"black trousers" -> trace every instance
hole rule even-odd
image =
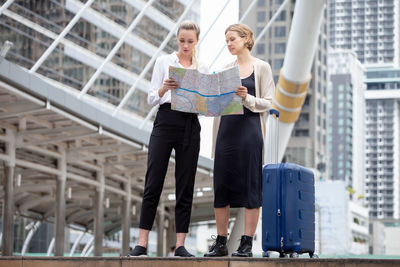
[[[176,233],[187,233],[190,220],[194,188],[194,184],[200,145],[200,125],[196,114],[187,113],[176,111],[170,109],[170,103],[161,105],[154,121],[154,125],[149,144],[147,169],[145,183],[139,227],[142,229],[151,230],[155,217],[167,170],[170,156],[173,148],[175,151],[175,162],[176,202],[175,211]]]

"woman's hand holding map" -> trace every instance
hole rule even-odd
[[[165,93],[169,90],[173,90],[177,88],[178,88],[178,83],[172,78],[168,78],[170,79],[165,80],[162,87],[159,89],[158,93],[160,98],[164,96]]]
[[[242,98],[243,102],[245,100],[248,92],[246,87],[242,86],[238,86],[238,88],[235,92],[236,95]]]

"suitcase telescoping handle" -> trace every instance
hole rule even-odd
[[[272,163],[277,164],[279,159],[278,160],[279,142],[279,111],[275,109],[270,109],[269,112],[270,116],[269,116],[271,121],[270,124],[271,129],[270,134],[269,143],[270,141],[271,153],[271,159]],[[273,137],[275,134],[275,138]],[[275,145],[272,144],[276,143],[275,144]],[[275,159],[274,157],[275,154]]]

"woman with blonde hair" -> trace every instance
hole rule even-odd
[[[139,227],[139,236],[138,245],[126,256],[147,256],[148,237],[154,221],[168,166],[170,156],[173,148],[175,152],[175,170],[176,192],[175,220],[176,224],[176,248],[173,255],[183,257],[194,257],[185,249],[184,244],[189,225],[193,198],[194,184],[200,145],[200,125],[196,114],[171,110],[171,91],[178,87],[177,82],[169,77],[169,66],[197,69],[202,72],[207,72],[206,68],[197,62],[195,48],[199,39],[200,29],[196,23],[189,21],[183,21],[179,27],[177,33],[178,51],[168,55],[161,56],[156,60],[152,74],[151,85],[148,95],[148,103],[153,106],[160,103],[149,142],[147,168]]]
[[[271,69],[268,63],[252,56],[250,52],[254,44],[254,39],[252,31],[246,24],[233,24],[228,27],[225,32],[227,47],[231,54],[236,56],[236,60],[225,67],[238,65],[242,84],[235,93],[242,98],[244,109],[244,114],[218,117],[214,119],[214,152],[215,156],[214,163],[214,209],[218,235],[215,242],[208,253],[203,256],[208,257],[224,256],[228,255],[227,243],[229,216],[230,208],[245,207],[244,231],[238,249],[231,255],[238,257],[252,257],[252,242],[257,226],[262,199],[262,173],[264,140],[266,131],[265,114],[271,108],[275,87]]]

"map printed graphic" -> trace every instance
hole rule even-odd
[[[243,107],[241,98],[234,93],[237,88],[241,83],[238,67],[236,66],[214,74],[204,74],[197,71],[198,70],[173,67],[169,67],[169,77],[175,79],[177,82],[179,87],[175,90],[171,90],[171,109],[185,112],[196,113],[207,116],[214,116],[237,114],[243,114]]]

